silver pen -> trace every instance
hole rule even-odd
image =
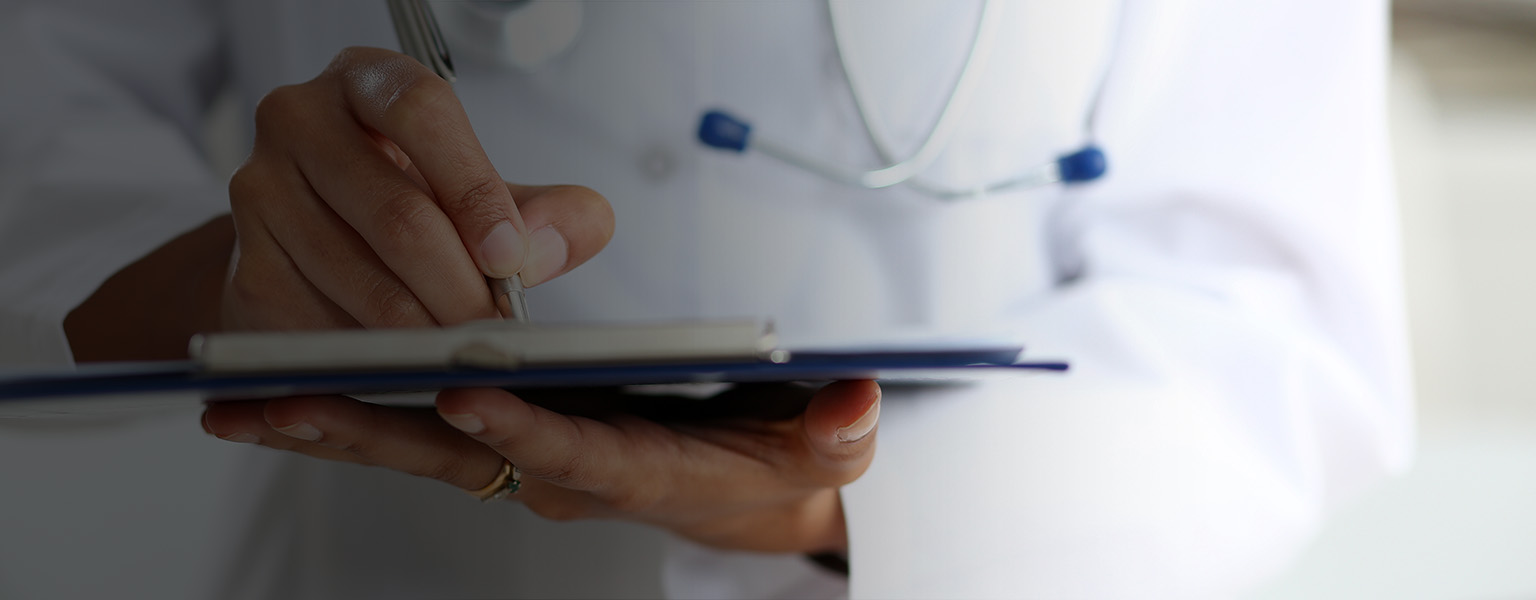
[[[387,0],[391,16],[403,52],[425,65],[451,84],[456,80],[451,58],[430,6],[423,0]],[[529,323],[529,317],[525,290],[520,274],[515,274],[509,278],[501,279],[488,278],[495,303],[503,317],[519,323]]]

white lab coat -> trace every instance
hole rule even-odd
[[[992,180],[1079,146],[1104,61],[1110,64],[1095,126],[1112,168],[1102,183],[940,204],[903,189],[857,192],[756,157],[719,154],[690,139],[700,110],[722,105],[751,116],[762,131],[837,164],[873,162],[835,56],[825,7],[819,3],[604,2],[584,5],[570,43],[517,67],[459,46],[459,92],[499,172],[513,182],[580,182],[605,193],[616,208],[618,235],[592,263],[529,294],[536,318],[626,320],[772,315],[787,345],[900,331],[1016,339],[1037,355],[1070,358],[1072,374],[935,390],[888,389],[874,466],[844,492],[854,573],[847,584],[798,558],[709,551],[626,524],[543,524],[515,507],[472,507],[446,489],[388,473],[255,453],[240,459],[244,493],[225,510],[223,547],[192,568],[216,596],[645,595],[659,585],[683,597],[841,596],[870,597],[1216,597],[1232,595],[1280,569],[1337,502],[1408,461],[1411,411],[1384,118],[1385,8],[1379,3],[1134,0],[1064,4],[1004,0],[1004,35],[961,134],[926,177],[947,184]],[[335,0],[122,3],[69,0],[7,6],[0,30],[0,355],[8,364],[67,364],[61,319],[110,273],[225,209],[224,184],[207,171],[195,139],[201,111],[222,80],[236,86],[248,106],[270,87],[312,78],[343,45],[395,46],[383,3]],[[975,5],[916,1],[841,5],[837,23],[853,82],[870,99],[874,135],[897,148],[913,148],[943,102],[974,27]],[[452,45],[480,38],[451,2],[438,8]],[[655,547],[670,548],[658,574]]]

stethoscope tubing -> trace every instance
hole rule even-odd
[[[697,137],[703,143],[714,148],[744,153],[750,149],[792,167],[840,184],[863,189],[879,189],[903,185],[928,196],[943,200],[954,200],[1013,190],[1037,188],[1061,183],[1076,184],[1097,180],[1107,171],[1107,157],[1093,141],[1093,128],[1100,96],[1110,67],[1104,65],[1085,127],[1085,145],[1052,161],[1026,169],[1014,176],[969,187],[941,186],[924,182],[919,178],[949,146],[991,56],[999,23],[996,0],[983,0],[971,47],[949,95],[923,141],[910,156],[899,160],[874,134],[867,103],[852,79],[837,30],[835,13],[829,0],[827,4],[835,49],[865,134],[884,166],[863,170],[840,167],[796,151],[786,144],[753,132],[753,127],[748,121],[724,110],[708,110],[701,116]]]

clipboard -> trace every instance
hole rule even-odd
[[[450,388],[495,387],[507,389],[584,388],[663,384],[805,382],[863,379],[910,383],[949,384],[982,379],[1069,370],[1067,361],[1023,359],[1023,347],[1004,345],[926,344],[880,344],[795,350],[779,348],[771,325],[748,321],[630,325],[529,326],[499,321],[436,329],[213,334],[192,340],[190,361],[85,365],[70,371],[0,375],[0,417],[132,411],[138,406],[328,394],[359,395],[433,391]]]

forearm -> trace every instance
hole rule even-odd
[[[228,215],[218,217],[162,246],[113,275],[65,318],[64,329],[76,362],[143,360],[170,360],[187,358],[187,341],[195,333],[218,330],[220,298],[234,240],[234,229]]]

